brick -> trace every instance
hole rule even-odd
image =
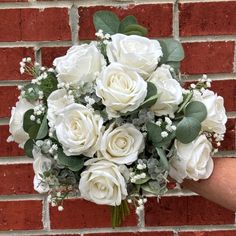
[[[42,64],[43,66],[52,67],[53,60],[57,57],[64,56],[69,48],[70,47],[45,47],[41,49],[42,60]]]
[[[184,43],[183,45],[185,53],[185,58],[181,64],[181,72],[187,74],[199,74],[222,73],[233,73],[234,51],[234,42],[228,42],[204,42]]]
[[[6,9],[0,10],[0,19],[2,23],[0,27],[1,34],[0,41],[42,41],[65,40],[70,40],[71,36],[69,24],[69,17],[67,8],[48,8],[46,9]],[[11,27],[8,26],[11,25]]]
[[[0,101],[4,101],[4,103],[1,103],[0,110],[0,118],[9,117],[10,117],[11,113],[11,109],[13,105],[14,107],[18,99],[19,93],[19,92],[16,86],[1,86],[0,89]]]
[[[214,81],[213,81],[211,89],[224,98],[224,106],[226,107],[226,111],[230,112],[232,111],[236,111],[236,80],[216,80]]]
[[[61,212],[58,211],[57,208],[50,207],[51,227],[53,229],[69,229],[82,228],[111,227],[111,207],[102,205],[97,205],[91,202],[85,200],[79,199],[68,200],[64,201],[64,210]],[[133,210],[131,214],[124,223],[123,226],[133,226],[137,225],[136,215]]]
[[[43,10],[35,9],[22,9],[22,19],[21,23],[22,27],[22,40],[29,41],[35,40],[37,41],[41,41],[45,40],[49,41],[56,40],[71,40],[71,36],[69,24],[69,17],[67,8],[48,8]]]
[[[235,150],[236,148],[236,142],[235,138],[236,134],[236,119],[228,119],[228,120],[226,124],[226,132],[224,140],[221,145],[219,149],[221,151],[231,150]]]
[[[30,194],[35,193],[33,187],[33,180],[34,174],[33,169],[31,164],[19,164],[17,165],[0,165],[0,180],[1,178],[0,187],[0,194],[6,195],[15,194]]]
[[[131,232],[117,233],[101,233],[95,234],[97,233],[93,234],[85,234],[85,236],[131,236],[129,235],[138,236],[173,236],[173,233],[171,232],[167,232],[164,231],[160,232],[137,232],[129,233]]]
[[[3,3],[12,2],[28,2],[28,0],[0,0],[0,2],[5,2]]]
[[[21,201],[17,200],[19,201],[1,201],[0,204],[0,230],[34,230],[41,229],[43,228],[42,221],[42,202],[40,201],[35,201],[31,200],[25,201]]]
[[[181,236],[234,236],[236,235],[236,231],[234,230],[229,230],[227,231],[220,231],[204,232],[199,232],[201,231],[193,232],[179,232],[178,235]]]
[[[193,225],[207,225],[230,224],[234,224],[234,213],[219,206],[201,197],[197,196],[193,196],[189,197],[162,197],[158,204],[156,198],[149,198],[145,208],[145,218],[146,226],[170,226]]]
[[[87,7],[79,7],[79,14],[80,18],[79,22],[80,26],[79,33],[79,38],[84,40],[85,39],[95,39],[95,29],[94,29],[92,17],[95,12],[99,10],[107,10],[112,11],[118,15],[122,19],[128,15],[133,15],[138,18],[138,23],[148,28],[149,32],[148,37],[164,37],[172,35],[172,4],[146,4],[144,5],[130,5],[126,8],[118,7],[103,6]]]
[[[24,155],[24,151],[17,146],[19,145],[14,142],[9,143],[6,141],[10,134],[8,125],[0,125],[0,157],[13,156],[20,156]]]
[[[21,11],[17,9],[3,9],[5,10],[0,10],[0,22],[1,20],[0,29],[0,33],[1,31],[0,37],[0,41],[17,41],[21,40],[21,34],[20,21]],[[8,26],[10,25],[11,27]]]
[[[24,75],[26,74],[21,75],[19,69],[20,69],[20,65],[19,64],[23,57],[31,57],[34,62],[34,53],[33,48],[26,48],[20,47],[22,48],[0,48],[0,57],[1,69],[0,80],[23,80],[30,79],[32,78],[28,75]]]
[[[221,2],[193,3],[180,4],[179,8],[180,12],[179,19],[180,17],[180,36],[207,35],[232,35],[236,33],[236,26],[234,22],[236,21],[236,14],[235,16],[236,8],[236,1],[229,1],[225,2]]]

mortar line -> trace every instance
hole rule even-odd
[[[42,213],[42,218],[43,226],[45,230],[50,230],[51,228],[50,215],[49,204],[47,200],[48,198],[48,196],[44,196],[42,203],[43,204]]]
[[[173,21],[172,25],[173,29],[173,35],[174,39],[179,40],[179,13],[178,4],[179,0],[175,0],[174,4],[173,5]]]
[[[4,202],[13,201],[18,201],[35,200],[35,201],[39,200],[43,201],[44,195],[42,194],[19,194],[15,195],[0,195],[0,201]]]
[[[8,165],[23,164],[31,164],[33,163],[33,159],[25,156],[18,156],[14,157],[1,157],[0,160],[0,165]]]
[[[233,72],[236,72],[236,43],[235,41],[234,50],[234,57],[233,68]]]
[[[79,25],[78,22],[79,24],[78,8],[73,4],[69,10],[69,23],[71,31],[72,45],[77,45],[79,41],[78,40],[78,29]]]

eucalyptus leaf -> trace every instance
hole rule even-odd
[[[130,31],[123,33],[128,36],[130,35],[134,35],[143,36],[143,33],[139,31]]]
[[[193,101],[191,102],[186,106],[185,111],[185,113],[184,111],[186,117],[191,117],[195,118],[201,122],[205,120],[207,116],[207,111],[206,106],[201,102],[197,101]]]
[[[24,93],[24,95],[22,97],[26,99],[31,102],[38,100],[39,96],[39,86],[36,84],[28,83],[30,84],[25,85],[23,89]]]
[[[169,62],[178,62],[183,60],[184,58],[184,51],[181,43],[178,41],[174,39],[167,39],[163,40],[159,40],[159,42],[162,48],[163,54],[164,55],[161,60],[161,64]]]
[[[119,27],[119,31],[117,32],[121,33],[124,33],[126,27],[131,24],[136,24],[138,23],[136,17],[132,15],[128,15],[130,16],[127,16],[121,21]]]
[[[149,181],[149,182],[143,185],[141,185],[142,190],[143,190],[149,193],[156,195],[156,196],[161,195],[165,193],[167,191],[165,186],[160,186],[159,184],[159,186],[155,188],[152,186],[157,185],[157,182],[155,181]]]
[[[127,25],[124,30],[124,34],[128,34],[130,32],[140,32],[140,35],[145,36],[148,32],[147,28],[146,28],[143,26],[136,24],[129,24],[131,25]]]
[[[163,169],[169,170],[169,163],[167,159],[166,155],[163,149],[161,148],[156,148],[156,150],[160,158],[160,164],[165,168]]]
[[[34,120],[33,122],[30,118],[30,116],[34,114],[34,110],[32,109],[27,110],[24,114],[23,119],[23,127],[24,131],[28,133],[28,130],[33,126],[36,124]]]
[[[110,11],[106,11],[102,10],[101,11],[97,11],[93,16],[93,21],[96,31],[100,30],[99,29],[103,30],[104,35],[106,33],[107,33],[112,35],[118,33],[119,28],[120,24],[120,21],[117,15]]]
[[[175,137],[175,132],[170,132],[172,133],[169,133],[167,137],[163,138],[162,141],[159,142],[155,144],[156,149],[157,148],[161,148],[164,147],[164,148],[170,145],[170,144]]]
[[[159,145],[157,144],[163,140],[163,139],[161,135],[162,130],[159,126],[152,122],[147,122],[146,126],[147,128],[147,132],[149,140],[152,141],[152,142],[154,146]]]
[[[26,156],[31,157],[29,158],[33,158],[32,150],[33,150],[34,145],[34,141],[32,139],[28,139],[25,143],[24,145],[24,149]]]
[[[29,128],[27,133],[28,133],[30,138],[32,139],[36,139],[40,126],[39,124],[35,124]]]
[[[146,97],[144,101],[141,105],[140,107],[144,108],[148,108],[155,104],[157,99],[158,99],[157,90],[156,85],[151,82],[147,82],[147,93]]]
[[[178,108],[177,113],[179,113],[183,110],[184,110],[188,103],[189,103],[193,96],[193,92],[192,91],[186,95],[184,95],[184,97],[183,101],[180,105],[179,110]]]
[[[47,118],[47,114],[45,114],[39,129],[37,135],[36,139],[42,139],[46,137],[48,133],[48,129]]]
[[[185,144],[189,143],[196,139],[199,134],[199,133],[201,130],[201,124],[199,120],[195,118],[191,117],[184,117],[177,126],[176,133],[176,139]]]
[[[135,184],[139,185],[143,184],[147,182],[151,179],[148,175],[147,177],[140,179],[136,180],[135,183]]]
[[[62,149],[59,149],[58,152],[58,159],[59,164],[63,165],[67,167],[71,170],[74,171],[78,171],[82,169],[84,165],[84,160],[86,159],[82,156],[69,156],[65,155]]]

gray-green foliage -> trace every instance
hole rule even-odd
[[[136,18],[133,16],[127,16],[122,20],[120,21],[117,15],[114,13],[110,11],[106,11],[102,10],[103,11],[97,11],[93,16],[93,21],[96,31],[101,30],[99,29],[103,30],[103,33],[107,33],[111,35],[118,33],[120,33],[128,35],[136,35],[145,36],[147,33],[147,29],[143,26],[139,25]]]
[[[201,130],[201,122],[204,121],[207,116],[207,110],[205,106],[202,102],[197,101],[193,101],[189,103],[188,103],[184,109],[184,116],[182,120],[178,123],[176,131],[176,139],[183,143],[189,143],[193,141],[199,134]]]
[[[59,148],[58,153],[58,159],[57,159],[59,164],[69,168],[70,170],[75,171],[79,171],[83,168],[84,164],[84,160],[86,159],[82,156],[66,156],[61,148],[60,150]]]
[[[161,59],[160,64],[167,64],[174,68],[176,72],[178,72],[180,65],[180,60],[181,62],[184,58],[184,51],[181,43],[178,41],[174,39],[166,39],[164,40],[158,40],[160,44],[162,49],[163,55]]]

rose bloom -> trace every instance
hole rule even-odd
[[[55,125],[56,117],[57,119],[57,114],[68,105],[74,103],[74,99],[69,96],[68,95],[65,89],[60,89],[53,91],[49,96],[47,100],[48,110],[47,114],[47,118],[49,122],[49,126],[51,127]]]
[[[227,119],[226,112],[224,106],[224,100],[221,96],[217,96],[213,91],[209,90],[205,90],[202,94],[198,91],[195,90],[194,93],[193,100],[202,102],[206,107],[207,111],[207,116],[205,120],[201,123],[202,125],[202,129],[205,131],[214,132],[219,134],[223,134],[226,132],[226,128],[225,123],[226,125]]]
[[[60,82],[76,84],[78,83],[89,82],[95,80],[97,73],[99,73],[105,64],[105,60],[103,56],[97,48],[95,43],[93,42],[91,43],[72,47],[68,50],[66,55],[55,59],[53,64],[56,68],[58,75],[58,81]]]
[[[155,104],[150,108],[157,116],[168,115],[172,117],[174,116],[174,112],[178,109],[178,105],[183,101],[182,93],[182,89],[179,83],[174,79],[173,79],[168,67],[166,65],[162,65],[162,66],[157,68],[155,72],[153,73],[149,79],[150,82],[154,83],[157,89],[158,97],[158,98]]]
[[[36,106],[34,105],[26,100],[27,99],[21,99],[16,103],[16,107],[13,107],[11,111],[11,116],[9,124],[9,130],[11,134],[12,135],[8,138],[8,142],[13,141],[14,141],[19,144],[19,147],[23,148],[25,143],[29,138],[29,135],[24,131],[23,126],[23,122],[24,114],[27,110],[32,109]]]
[[[45,172],[50,170],[51,169],[52,161],[44,155],[43,155],[39,149],[35,147],[32,152],[34,158],[33,167],[35,175],[34,180],[34,188],[37,192],[41,193],[45,193],[49,191],[49,185],[46,183],[42,182],[42,177],[41,177],[44,173]]]
[[[149,39],[148,38],[134,35],[128,36],[121,34],[116,34],[111,36],[112,41],[108,43],[107,48],[107,55],[110,62],[118,62],[124,65],[131,67],[135,69],[139,72],[146,77],[152,72],[154,71],[157,66],[161,56],[163,55],[161,47],[158,41]]]
[[[87,165],[87,169],[81,174],[81,178],[79,184],[79,189],[81,193],[81,197],[88,200],[96,203],[97,204],[117,206],[120,205],[122,200],[126,198],[127,194],[126,184],[125,180],[120,171],[117,165],[109,161],[105,160],[92,159],[84,163]]]
[[[69,156],[72,155],[78,155],[82,154],[89,157],[92,157],[98,149],[101,135],[101,131],[103,120],[99,115],[93,113],[86,107],[82,105],[78,104],[70,104],[59,113],[56,121],[55,128],[57,137],[59,141],[62,145],[65,154]]]
[[[118,164],[131,164],[135,161],[137,160],[138,156],[139,153],[143,151],[144,147],[144,139],[142,133],[138,130],[136,129],[134,125],[128,123],[123,125],[116,128],[114,128],[114,124],[110,125],[110,126],[104,133],[101,140],[101,143],[99,151],[101,156],[102,157],[108,160]]]
[[[177,139],[175,142],[176,155],[171,159],[170,164],[170,168],[169,175],[178,182],[181,184],[184,178],[191,179],[197,181],[200,179],[207,179],[211,174],[213,170],[213,160],[211,157],[212,145],[206,137],[205,135],[200,135],[197,139],[187,144],[180,143]]]
[[[137,72],[130,68],[125,66],[118,63],[112,63],[104,69],[97,80],[97,84],[96,91],[97,96],[101,98],[103,103],[106,107],[108,114],[112,117],[118,117],[119,115],[117,112],[125,113],[131,111],[133,111],[140,106],[140,105],[144,100],[146,96],[147,92],[147,83],[143,79]]]

